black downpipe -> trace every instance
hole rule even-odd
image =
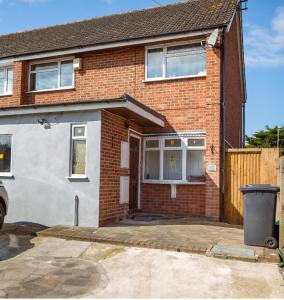
[[[225,32],[226,28],[224,26],[222,34],[222,39],[220,47],[221,51],[221,88],[220,86],[221,94],[221,179],[220,177],[221,183],[221,208],[220,206],[221,214],[221,221],[224,222],[225,220],[225,212],[224,208],[225,196]]]
[[[242,122],[242,147],[245,147],[246,139],[245,128],[246,124],[245,119],[246,116],[245,111],[245,103],[243,103],[242,106],[242,119],[243,117]]]

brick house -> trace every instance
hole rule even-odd
[[[244,109],[246,98],[242,35],[241,3],[237,0],[190,0],[180,3],[158,7],[0,36],[0,177],[8,192],[10,200],[7,221],[30,221],[48,225],[61,224],[87,226],[98,226],[113,222],[126,216],[130,210],[141,209],[143,212],[202,217],[218,220],[222,218],[222,188],[225,147],[242,147],[244,134]]]

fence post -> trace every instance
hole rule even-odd
[[[284,156],[280,158],[280,218],[279,235],[279,239],[280,249],[283,250],[284,246]]]

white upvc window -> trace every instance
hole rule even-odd
[[[149,47],[146,48],[145,57],[145,80],[159,80],[163,79],[184,78],[192,77],[205,76],[206,74],[206,50],[204,46],[204,42],[197,42],[199,43],[176,44],[172,45]]]
[[[173,137],[166,137],[150,137],[144,139],[144,182],[163,183],[184,183],[205,182],[205,151],[206,147],[205,142],[205,137],[181,137],[177,136]]]
[[[0,67],[0,96],[3,95],[12,95],[13,85],[13,67],[11,66],[7,66],[3,67]]]
[[[29,92],[38,91],[45,91],[61,89],[74,88],[74,76],[73,59],[64,59],[64,60],[33,63],[30,65],[29,78]]]
[[[71,137],[71,176],[74,177],[85,177],[86,173],[86,166],[87,134],[87,125],[85,124],[73,124],[71,130],[72,130]]]
[[[11,171],[12,151],[12,135],[6,134],[0,134],[0,176],[10,175]]]

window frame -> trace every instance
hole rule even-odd
[[[167,56],[167,49],[168,47],[177,46],[183,46],[196,44],[200,43],[202,46],[205,42],[204,38],[201,40],[196,40],[188,42],[183,41],[183,42],[170,43],[157,45],[153,46],[146,46],[145,49],[145,58],[144,62],[145,64],[144,73],[145,71],[144,77],[144,81],[147,82],[155,81],[170,80],[182,79],[187,78],[206,77],[207,75],[207,55],[206,50],[205,48],[206,62],[205,73],[200,75],[188,75],[184,76],[168,77],[166,76],[167,68],[167,64],[166,60]],[[152,78],[148,78],[148,51],[154,49],[162,49],[163,51],[163,76],[161,77]]]
[[[9,69],[12,70],[13,75],[14,77],[14,70],[13,65],[5,65],[1,66],[0,64],[0,69],[4,69],[4,93],[0,94],[0,98],[2,96],[9,96],[13,95],[13,79],[12,82],[12,88],[11,92],[9,92],[7,91],[8,85],[8,71]]]
[[[29,64],[28,84],[28,93],[44,92],[62,90],[73,89],[75,86],[75,78],[74,61],[74,57],[68,57],[61,59],[45,60],[33,62]],[[42,73],[47,72],[45,71],[32,71],[32,66],[37,65],[44,64],[47,63],[57,63],[57,68],[51,69],[47,71],[57,70],[58,71],[57,78],[57,88],[49,89],[31,90],[31,74]],[[61,63],[67,61],[71,61],[73,62],[73,66],[72,71],[73,72],[72,77],[72,84],[73,85],[69,86],[60,87],[61,73]]]
[[[71,124],[71,136],[70,155],[70,163],[69,170],[70,168],[69,175],[70,173],[70,178],[87,178],[87,136],[87,124],[85,123],[73,123],[75,124]],[[84,140],[86,143],[85,163],[85,170],[84,174],[76,174],[72,172],[73,166],[73,159],[74,147],[74,143],[72,143],[76,140]],[[77,127],[83,127],[85,128],[85,132],[84,136],[79,136],[79,137],[74,135],[75,128],[79,128]]]
[[[186,152],[185,156],[186,154],[185,162],[186,160],[185,172],[185,176],[187,179],[187,159],[188,151],[203,151],[204,153],[204,170],[206,174],[206,138],[205,140],[205,146],[199,146],[193,147],[195,146],[188,146],[187,144]],[[193,181],[187,181],[190,182],[195,182]],[[195,137],[194,139],[196,139]],[[205,177],[205,174],[204,175]]]
[[[143,171],[142,169],[143,176],[143,180],[141,181],[145,182],[160,181],[161,177],[161,169],[163,173],[163,165],[161,155],[161,145],[162,141],[159,138],[155,137],[156,138],[145,138],[143,142]],[[146,161],[145,159],[146,155],[146,151],[159,151],[160,156],[159,159],[159,179],[145,179],[145,165]],[[150,148],[146,148],[146,142],[150,140],[158,140],[159,145],[157,146],[159,147]],[[162,169],[161,167],[162,165]]]
[[[187,150],[201,150],[206,151],[206,136],[154,136],[150,137],[145,137],[143,143],[143,183],[166,184],[205,184],[205,181],[189,181],[186,179],[187,161]],[[164,179],[164,150],[182,150],[182,180],[168,180]],[[145,167],[146,163],[145,158],[145,151],[156,151],[158,150],[160,151],[160,160],[159,179],[145,179]],[[165,147],[165,140],[169,139],[181,139],[181,147]],[[187,141],[189,139],[200,139],[204,140],[204,146],[188,146]],[[159,140],[159,148],[146,148],[146,140]]]
[[[12,175],[13,159],[13,135],[8,133],[1,133],[0,136],[3,135],[7,135],[11,137],[11,152],[10,167],[10,172],[1,172],[0,170],[0,178],[2,178],[9,177],[7,178],[14,176]]]

